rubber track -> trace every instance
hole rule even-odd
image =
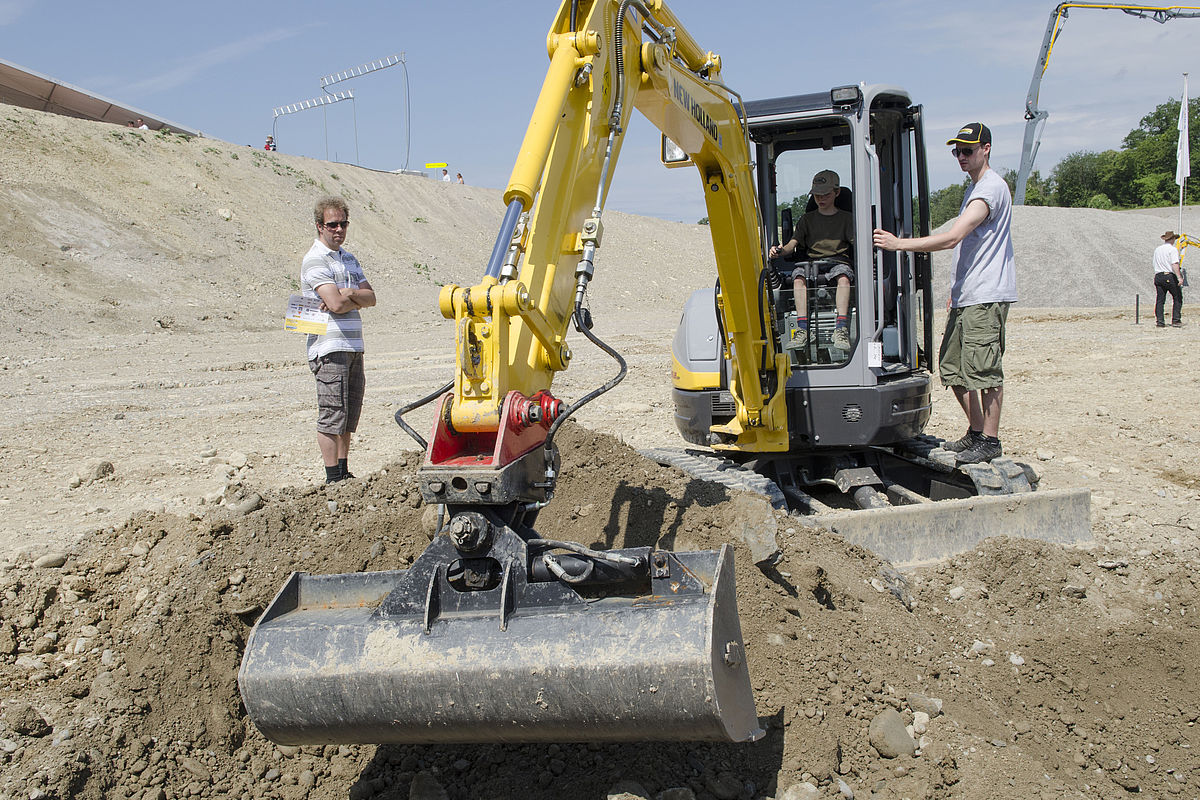
[[[894,449],[900,456],[912,456],[931,462],[946,471],[956,469],[971,478],[980,496],[1014,494],[1035,491],[1040,477],[1031,465],[1006,457],[997,458],[988,463],[957,466],[952,453],[939,449],[944,440],[926,434],[897,444]]]
[[[645,457],[665,466],[672,466],[695,478],[719,484],[727,488],[752,492],[765,497],[775,509],[787,510],[788,506],[784,495],[775,482],[764,476],[723,457],[705,451],[668,448],[649,448],[638,451]]]

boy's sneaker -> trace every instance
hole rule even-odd
[[[973,445],[956,456],[957,464],[974,464],[988,462],[1002,455],[1002,447],[998,441],[992,442],[981,437]]]
[[[790,334],[790,338],[786,345],[786,349],[791,350],[804,350],[808,347],[809,333],[808,328],[802,328],[798,326],[791,329]]]
[[[847,327],[836,327],[833,332],[832,337],[832,345],[836,348],[843,350],[850,350],[850,339]]]
[[[952,453],[960,453],[966,451],[978,441],[982,439],[982,434],[969,430],[960,439],[953,441],[945,441],[940,446],[941,449]]]

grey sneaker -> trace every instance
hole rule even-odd
[[[835,327],[832,336],[832,345],[836,348],[843,350],[850,350],[850,339],[847,327]]]
[[[971,447],[982,438],[981,434],[968,430],[960,439],[953,441],[945,441],[940,446],[942,450],[953,453],[960,453],[965,451]]]
[[[809,330],[806,328],[795,327],[790,330],[791,337],[786,346],[787,350],[803,350],[807,349],[809,338]]]
[[[987,462],[1002,455],[1002,448],[1000,443],[991,443],[981,438],[976,443],[956,456],[957,464],[974,464]]]

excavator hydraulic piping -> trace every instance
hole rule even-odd
[[[485,276],[499,279],[501,269],[520,215],[524,210],[521,199],[519,198],[511,201],[507,206],[495,244],[487,265]]]

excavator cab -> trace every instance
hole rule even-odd
[[[932,350],[932,305],[928,254],[876,253],[870,243],[874,226],[915,233],[928,228],[920,111],[900,88],[884,86],[850,86],[813,94],[746,102],[748,133],[755,149],[756,177],[765,251],[794,239],[811,249],[789,259],[769,258],[769,297],[774,337],[792,365],[787,382],[788,458],[798,453],[872,447],[918,436],[931,415],[929,358]],[[718,433],[732,412],[727,401],[733,364],[726,351],[702,349],[693,345],[719,333],[714,290],[702,290],[687,303],[675,341],[676,380],[673,394],[678,428],[689,442],[760,462],[774,454],[748,450]],[[811,194],[815,176],[831,174],[837,178],[836,209],[818,210]],[[845,221],[837,226],[821,223],[835,213]],[[835,229],[842,246],[825,241]]]
[[[870,241],[877,226],[911,236],[928,232],[928,204],[920,110],[899,87],[860,84],[816,93],[744,103],[748,132],[755,151],[756,185],[764,248],[769,257],[767,296],[772,335],[791,366],[785,388],[788,440],[785,452],[747,446],[722,434],[737,406],[732,402],[737,354],[727,349],[707,349],[696,345],[719,333],[717,290],[701,290],[688,301],[674,341],[675,373],[673,396],[677,426],[688,442],[717,450],[722,456],[746,464],[772,480],[801,509],[815,493],[832,487],[848,496],[863,485],[879,489],[899,483],[897,462],[882,451],[921,435],[931,413],[932,298],[929,254],[876,252]],[[909,496],[929,494],[928,479],[901,464],[905,476],[918,475]],[[819,208],[813,196],[837,182],[835,205]],[[790,260],[771,256],[791,239],[797,252]],[[857,493],[876,503],[881,492]]]

